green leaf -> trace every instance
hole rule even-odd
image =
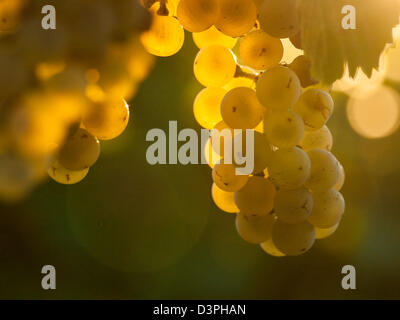
[[[399,24],[400,6],[400,0],[298,0],[301,23],[302,43],[305,53],[313,62],[313,76],[324,83],[332,83],[336,80],[341,78],[344,72],[345,64],[349,67],[350,74],[353,78],[358,68],[362,69],[369,77],[374,69],[378,69],[380,56],[388,43],[392,43],[392,28]],[[342,13],[342,8],[346,5],[352,5],[356,10],[356,29],[345,30],[342,26],[342,20],[346,15]]]

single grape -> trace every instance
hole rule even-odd
[[[215,165],[212,171],[212,177],[215,184],[221,189],[228,192],[234,192],[238,191],[244,187],[248,181],[249,177],[245,175],[237,175],[235,165],[231,164],[220,163]]]
[[[294,147],[286,149],[280,149],[274,152],[268,169],[271,180],[279,189],[290,190],[297,189],[303,186],[309,177],[310,175],[310,169],[311,165],[310,160],[306,152],[297,147]]]
[[[220,108],[222,100],[227,92],[224,88],[204,88],[196,97],[194,103],[193,109],[195,118],[199,125],[205,128],[210,130],[216,126],[222,119]]]
[[[275,224],[273,229],[272,236],[272,241],[281,252],[289,256],[297,256],[305,253],[311,248],[315,241],[315,231],[313,225],[306,221],[298,224],[288,224],[278,220]]]
[[[204,155],[205,161],[209,166],[210,168],[214,168],[215,164],[216,164],[223,158],[218,154],[217,154],[212,146],[211,140],[211,136],[207,141],[204,147]]]
[[[240,57],[244,60],[245,64],[254,69],[259,70],[264,70],[269,69],[277,65],[281,60],[283,56],[283,47],[282,43],[280,39],[274,38],[269,35],[261,30],[256,30],[249,33],[241,40],[240,47]]]
[[[299,144],[304,135],[304,123],[301,117],[296,113],[290,110],[286,111],[278,112],[273,112],[266,116],[264,120],[264,133],[270,143],[275,146],[279,148],[288,148],[293,147]]]
[[[276,195],[275,202],[275,206],[274,211],[279,220],[286,223],[293,224],[300,223],[306,220],[310,215],[313,208],[313,198],[310,192],[306,188],[302,187],[294,190],[278,190]]]
[[[343,197],[340,192],[333,189],[329,189],[328,191],[313,193],[314,202],[314,206],[312,211],[309,217],[308,216],[308,221],[316,227],[321,228],[330,228],[334,226],[339,223],[344,212],[345,208],[345,202]]]
[[[303,138],[299,145],[301,146],[304,151],[309,151],[315,149],[323,149],[329,151],[331,151],[333,144],[333,138],[331,133],[329,129],[325,124],[322,128],[312,131],[310,131],[306,130]]]
[[[311,74],[311,60],[302,54],[301,56],[299,56],[295,59],[293,61],[289,66],[290,69],[295,72],[299,79],[302,87],[305,88],[314,85],[318,83],[318,81],[313,78]]]
[[[272,215],[268,215],[256,217],[250,217],[239,213],[236,217],[236,228],[238,233],[242,239],[250,243],[254,244],[258,244],[262,243],[266,241],[272,237],[272,231],[275,220]]]
[[[296,103],[301,94],[301,87],[300,82],[296,74],[288,68],[283,66],[278,66],[264,72],[257,82],[256,92],[261,103],[268,109],[286,111]]]
[[[287,256],[281,252],[275,245],[273,242],[272,237],[271,238],[267,240],[267,241],[260,244],[260,246],[263,250],[263,251],[272,256],[277,257],[282,257]]]
[[[294,107],[294,111],[295,111],[301,115],[308,130],[316,130],[321,128],[325,125],[332,115],[334,107],[334,103],[330,94],[322,90],[318,89],[309,89],[303,93]]]
[[[214,25],[212,27],[202,32],[192,33],[193,39],[196,46],[200,49],[213,45],[219,45],[231,49],[236,45],[237,39],[228,36],[219,31]]]
[[[245,87],[238,87],[228,92],[223,99],[221,105],[221,111],[222,117],[226,124],[235,129],[253,129],[263,120],[263,108],[258,100],[255,92],[253,89]]]
[[[196,57],[194,64],[194,73],[197,80],[206,87],[222,87],[232,80],[236,71],[236,60],[230,49],[217,45],[213,45],[200,50]]]
[[[345,173],[344,168],[339,162],[339,178],[337,182],[334,186],[333,188],[338,191],[340,191],[342,188],[345,182]]]
[[[215,126],[211,132],[211,145],[215,153],[219,155],[223,158],[226,157],[226,152],[232,152],[232,142],[234,138],[234,130],[227,125],[223,120]],[[233,154],[231,153],[232,158],[233,160]]]
[[[313,191],[325,191],[333,187],[338,182],[340,173],[339,172],[340,170],[339,163],[332,153],[325,150],[319,149],[314,149],[307,152],[308,155],[311,162],[311,169],[309,178],[305,184],[307,188],[311,189]]]
[[[87,176],[89,169],[90,168],[88,168],[78,171],[69,170],[64,167],[57,161],[55,161],[48,169],[48,175],[55,181],[61,184],[70,185],[75,184],[80,182]]]
[[[191,32],[201,32],[206,30],[210,28],[216,21],[218,17],[219,10],[218,1],[214,0],[181,0],[178,5],[177,12],[177,17],[181,25],[187,30]]]
[[[98,140],[85,129],[79,128],[76,132],[69,136],[63,146],[60,150],[58,156],[58,160],[61,165],[67,169],[75,171],[80,171],[86,169],[90,167],[98,160],[100,153],[100,145]]]
[[[333,234],[335,233],[338,228],[340,223],[338,223],[332,227],[328,228],[321,228],[315,227],[316,237],[316,239],[323,239],[327,238]]]
[[[212,198],[217,207],[223,211],[229,213],[236,213],[240,212],[236,205],[234,199],[234,193],[232,192],[227,192],[219,188],[218,187],[215,183],[213,183],[212,188]]]

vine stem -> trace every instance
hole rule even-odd
[[[240,65],[237,65],[236,70],[234,77],[236,78],[240,77],[247,78],[254,81],[255,82],[257,82],[259,75],[254,73],[248,72],[244,70],[243,69]]]

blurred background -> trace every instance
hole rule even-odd
[[[262,299],[400,299],[400,233],[400,196],[398,187],[400,180],[400,134],[398,130],[399,104],[384,113],[386,102],[376,111],[376,115],[389,113],[388,119],[396,120],[389,126],[385,120],[379,125],[364,122],[357,111],[357,95],[353,95],[354,106],[350,108],[348,86],[341,87],[333,94],[336,104],[334,116],[328,124],[334,136],[334,153],[346,169],[346,181],[343,191],[347,206],[345,214],[337,232],[328,239],[317,241],[312,250],[300,257],[276,258],[266,255],[259,246],[248,245],[237,235],[234,225],[234,215],[222,213],[212,202],[210,190],[212,183],[209,166],[184,166],[180,165],[150,166],[146,161],[146,149],[150,144],[145,141],[147,131],[153,128],[168,129],[168,121],[177,119],[179,128],[200,128],[193,117],[192,108],[194,98],[201,88],[193,78],[192,65],[196,50],[189,34],[183,49],[174,57],[157,59],[153,72],[142,84],[134,100],[130,101],[132,116],[127,130],[116,140],[102,143],[101,157],[86,179],[74,186],[64,186],[51,181],[41,184],[20,204],[0,204],[0,299]],[[57,271],[57,290],[45,291],[41,288],[41,267],[47,264],[54,265]],[[354,265],[357,271],[357,290],[344,291],[341,287],[341,269],[346,264]],[[379,95],[383,82],[391,97],[397,97],[396,78],[373,84]]]

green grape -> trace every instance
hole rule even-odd
[[[305,186],[313,191],[325,191],[333,187],[338,182],[340,173],[339,163],[332,153],[325,150],[319,149],[314,149],[307,152],[308,155],[311,162],[311,169],[309,178],[305,184]]]
[[[236,45],[237,39],[228,36],[219,31],[214,25],[212,27],[202,32],[194,33],[192,34],[195,45],[200,49],[213,45],[219,45],[231,49]]]
[[[222,117],[226,124],[235,129],[253,129],[263,120],[263,108],[258,100],[255,92],[253,89],[246,87],[239,87],[233,89],[226,94],[221,103],[221,111]]]
[[[90,167],[98,160],[100,153],[100,145],[98,140],[87,131],[85,129],[79,128],[77,131],[68,137],[65,143],[60,150],[58,156],[58,160],[61,165],[67,169],[75,171],[78,171],[86,169]]]
[[[299,145],[301,146],[304,151],[309,151],[315,149],[323,149],[329,151],[331,151],[333,144],[333,138],[331,133],[329,129],[325,124],[322,128],[312,131],[308,131],[306,130],[303,138]]]
[[[297,9],[296,0],[270,0],[264,1],[259,10],[259,21],[262,29],[269,34],[274,37],[281,38],[288,38],[294,35],[299,32],[300,28],[299,20],[297,14]]]
[[[279,149],[274,153],[269,166],[268,169],[269,174],[272,181],[279,189],[288,190],[298,189],[304,185],[310,175],[310,169],[311,165],[310,160],[306,152],[297,147],[293,147],[286,149]]]
[[[222,87],[232,80],[236,71],[236,60],[230,49],[217,45],[212,45],[201,50],[196,57],[194,64],[194,73],[197,80],[206,87]]]
[[[300,223],[306,220],[309,216],[313,208],[313,197],[309,191],[303,187],[298,189],[292,190],[278,190],[276,195],[274,212],[280,221],[291,224],[295,224]]]
[[[204,88],[196,97],[194,103],[193,109],[195,118],[199,125],[205,128],[210,130],[216,126],[222,119],[220,108],[222,100],[227,92],[224,88]]]
[[[267,240],[267,241],[260,244],[260,246],[263,250],[263,251],[272,256],[277,257],[282,257],[287,256],[281,252],[275,245],[273,242],[272,237],[271,238]]]
[[[249,33],[241,40],[240,47],[240,56],[243,60],[247,66],[257,70],[264,70],[269,69],[277,65],[281,60],[283,56],[283,47],[282,43],[280,39],[274,38],[269,35],[261,30],[256,30]]]
[[[267,179],[260,177],[254,176],[250,177],[246,185],[234,195],[235,202],[239,209],[242,214],[250,216],[264,216],[269,215],[273,208],[276,190],[273,184]]]
[[[259,244],[264,242],[268,240],[272,235],[272,231],[275,220],[273,215],[269,215],[256,217],[250,217],[239,213],[236,217],[236,228],[238,233],[242,239],[250,243],[255,244]]]
[[[238,191],[244,187],[248,181],[249,177],[245,175],[237,175],[235,165],[231,164],[220,163],[215,165],[212,171],[212,177],[215,184],[221,189],[228,192],[234,192]]]
[[[315,231],[313,225],[306,221],[298,224],[288,224],[278,220],[275,224],[273,229],[272,236],[272,241],[281,252],[289,256],[297,256],[305,253],[311,248],[315,241]]]
[[[187,30],[191,32],[201,32],[206,30],[210,28],[216,21],[218,17],[219,8],[218,1],[214,0],[181,0],[178,5],[177,12],[177,17],[182,26]]]
[[[290,110],[286,111],[278,112],[273,112],[266,116],[264,120],[264,133],[270,143],[275,146],[279,148],[288,148],[293,147],[299,144],[304,135],[304,123],[301,117],[296,113]]]
[[[212,189],[212,198],[217,207],[223,211],[229,213],[236,213],[240,212],[236,205],[234,199],[234,193],[232,192],[227,192],[217,187],[218,186],[214,183],[213,182]]]
[[[110,96],[104,101],[98,103],[94,103],[89,106],[87,111],[82,118],[82,122],[86,130],[101,140],[109,140],[118,137],[126,129],[129,119],[129,107],[125,100],[119,97],[114,97]]]
[[[171,56],[175,54],[182,48],[184,41],[184,31],[182,27],[178,21],[174,18],[169,16],[161,16],[155,15],[150,29],[142,34],[140,38],[143,45],[148,52],[156,56],[165,57]]]
[[[327,122],[331,116],[333,112],[334,107],[334,103],[330,94],[322,90],[318,89],[309,89],[303,93],[294,107],[294,111],[295,111],[301,115],[307,128],[311,130],[316,130],[322,128]]]
[[[340,223],[338,223],[332,227],[328,228],[321,228],[315,227],[316,237],[316,239],[323,239],[327,238],[333,234],[335,233],[338,228]]]
[[[313,193],[314,202],[314,206],[312,211],[309,217],[308,216],[308,221],[316,227],[321,228],[330,228],[334,226],[339,223],[343,214],[345,210],[345,202],[343,197],[340,192],[333,189],[329,189],[328,191]]]
[[[340,191],[342,188],[345,182],[345,172],[343,167],[339,162],[339,178],[337,182],[334,186],[333,189]]]
[[[245,34],[251,30],[254,26],[256,22],[257,16],[257,9],[255,5],[252,1],[234,0],[219,0],[220,9],[218,18],[215,24],[216,28],[220,31],[229,36],[234,38],[239,37]]]
[[[89,169],[89,168],[84,169],[79,171],[75,171],[69,170],[65,168],[57,161],[55,161],[48,169],[48,175],[55,181],[61,184],[70,185],[75,184],[80,182],[87,176]]]
[[[273,110],[287,111],[289,109],[297,102],[301,94],[301,87],[300,82],[296,74],[288,68],[283,66],[278,66],[264,72],[257,82],[256,92],[261,103],[267,108]]]
[[[311,60],[305,56],[301,55],[296,58],[289,66],[289,68],[295,72],[299,79],[302,87],[305,88],[314,85],[318,83],[318,81],[313,78],[311,74]]]

